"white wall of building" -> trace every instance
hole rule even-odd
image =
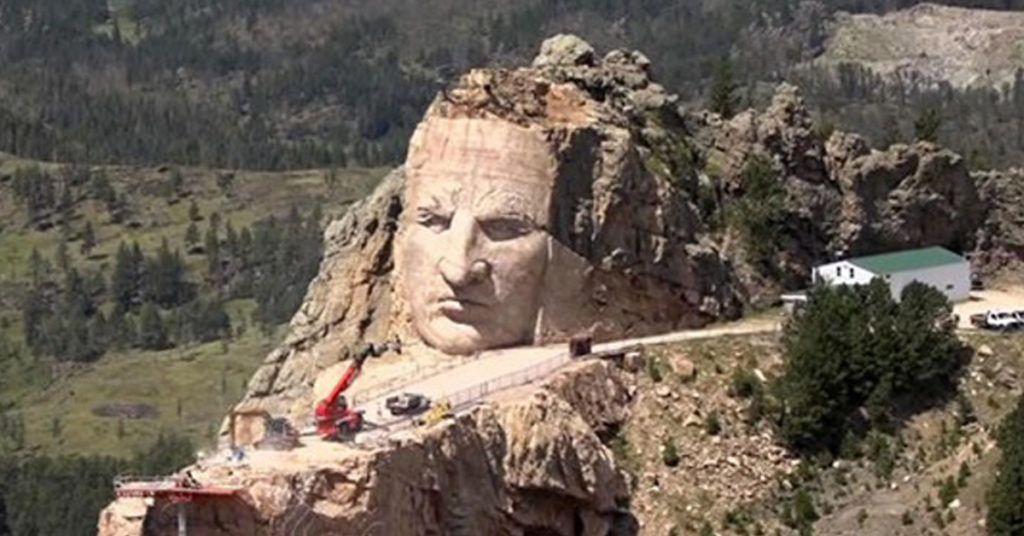
[[[951,302],[958,302],[968,300],[970,292],[970,264],[966,262],[944,265],[925,269],[894,273],[886,279],[890,286],[894,299],[898,300],[903,289],[913,281],[918,281],[932,286],[945,294]]]
[[[820,266],[814,269],[814,282],[823,281],[831,285],[835,285],[868,284],[877,275],[846,261],[840,261]]]
[[[896,273],[885,276],[881,276],[889,285],[893,298],[898,301],[904,288],[912,282],[917,281],[930,285],[942,292],[953,302],[966,301],[970,296],[970,266],[968,262],[964,262]],[[878,275],[846,261],[839,261],[814,268],[814,282],[823,281],[830,285],[857,285],[870,283]]]

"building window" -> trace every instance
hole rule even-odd
[[[851,279],[854,278],[854,270],[855,269],[851,268],[849,270],[849,276]]]
[[[841,266],[837,266],[836,271],[837,269],[837,277],[842,277],[842,270]]]
[[[887,280],[891,280],[891,274],[885,274],[884,278]]]
[[[954,289],[954,285],[952,284],[947,284],[946,286],[946,290],[948,291],[952,291]]]

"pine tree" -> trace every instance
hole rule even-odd
[[[145,287],[144,292],[144,300],[168,307],[178,305],[191,299],[192,290],[185,279],[186,271],[184,263],[179,252],[170,250],[166,236],[162,241],[156,256],[145,261],[144,278]]]
[[[938,134],[942,124],[942,117],[938,108],[930,106],[923,110],[919,117],[914,122],[915,139],[925,141],[936,142],[938,138]]]
[[[121,313],[128,311],[134,306],[138,293],[140,270],[137,258],[127,244],[123,242],[119,245],[110,284],[110,293],[115,303],[115,310]]]
[[[40,253],[38,249],[34,247],[29,259],[29,276],[32,281],[32,285],[34,289],[40,289],[44,283],[48,281],[52,268],[50,264]]]
[[[68,271],[65,277],[64,290],[65,311],[76,311],[80,313],[84,316],[89,316],[95,312],[95,305],[87,288],[85,281],[73,266]]]
[[[887,114],[883,127],[883,135],[880,148],[885,149],[894,144],[899,143],[902,139],[898,118],[895,114]]]
[[[6,507],[4,499],[4,495],[0,492],[0,536],[10,536],[10,530],[7,524],[7,518]]]
[[[207,272],[209,277],[215,280],[219,280],[221,272],[221,261],[219,237],[211,219],[211,225],[208,229],[206,234],[205,241],[207,261]]]
[[[169,196],[179,196],[183,193],[184,187],[184,177],[180,169],[175,167],[170,171],[169,186]]]
[[[150,303],[146,303],[143,307],[140,314],[138,340],[140,347],[149,350],[162,350],[170,347],[169,341],[164,324],[156,307]]]
[[[200,241],[200,233],[198,227],[195,222],[191,222],[186,231],[184,242],[186,247],[186,251],[193,252]]]
[[[91,222],[87,222],[82,235],[82,241],[80,247],[80,253],[86,257],[90,257],[92,251],[96,245],[96,239]]]
[[[716,66],[712,82],[710,100],[710,109],[725,118],[730,118],[734,115],[737,104],[737,100],[734,94],[737,88],[733,72],[732,62],[729,56],[726,55],[721,58]]]
[[[200,221],[202,218],[199,207],[195,201],[196,200],[192,200],[189,209],[189,219],[193,222]]]
[[[1024,395],[1018,401],[1016,408],[1004,418],[998,434],[998,443],[1003,455],[998,464],[997,476],[988,496],[988,513],[987,526],[988,534],[995,536],[1018,536],[1024,533]]]
[[[57,266],[62,273],[66,273],[70,267],[71,263],[71,259],[66,240],[61,239],[56,250],[56,260]]]
[[[338,171],[336,167],[332,167],[324,174],[324,183],[332,192],[338,183]]]
[[[41,353],[41,348],[44,337],[42,326],[44,319],[48,316],[49,311],[41,290],[38,288],[33,288],[25,296],[22,303],[23,337],[26,346],[36,354]]]
[[[953,331],[952,311],[944,295],[927,285],[914,283],[906,287],[898,304],[894,302],[884,281],[877,279],[868,285],[855,287],[822,287],[811,290],[807,307],[787,328],[783,338],[786,360],[776,391],[783,407],[781,430],[783,438],[793,447],[804,450],[839,449],[851,421],[864,407],[876,422],[884,421],[893,400],[909,392],[921,397],[949,394],[955,390],[957,376],[963,367],[966,348]]]
[[[227,172],[223,173],[219,173],[217,177],[217,184],[219,188],[224,195],[230,196],[231,191],[235,176],[234,173]]]

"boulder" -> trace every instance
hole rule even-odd
[[[531,65],[535,67],[558,66],[594,65],[595,57],[595,51],[591,45],[577,36],[569,34],[559,34],[545,40],[542,44],[540,52]]]

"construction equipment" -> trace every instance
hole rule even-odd
[[[588,333],[583,333],[572,336],[569,341],[569,355],[574,358],[584,356],[590,354],[592,351],[593,336]]]
[[[422,426],[429,427],[440,422],[446,418],[453,417],[452,406],[450,402],[446,398],[445,400],[441,400],[434,404],[429,409],[418,422]]]
[[[322,439],[336,441],[344,441],[350,439],[363,428],[363,412],[354,410],[348,407],[347,400],[342,394],[352,383],[360,373],[363,363],[370,356],[370,352],[361,352],[354,357],[351,363],[327,397],[319,402],[315,409],[315,417],[317,433]]]

